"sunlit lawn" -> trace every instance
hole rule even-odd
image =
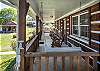
[[[9,54],[5,55],[0,55],[0,71],[4,71],[5,69],[9,64],[15,57],[15,54]]]
[[[12,51],[11,44],[14,40],[16,43],[16,38],[13,38],[13,35],[16,35],[16,33],[12,33],[6,34],[8,33],[2,33],[4,34],[0,34],[0,52],[5,52]],[[5,55],[0,55],[0,71],[4,71],[6,69],[4,68],[8,68],[6,67],[10,64],[11,60],[12,62],[15,57],[15,54],[7,54]],[[28,28],[27,26],[26,31],[26,40],[30,39],[28,38],[32,36],[33,36],[33,31],[35,34],[36,31],[35,30],[37,29],[33,28]]]
[[[15,33],[11,33],[7,34],[8,33],[2,33],[4,34],[0,34],[0,51],[12,51],[12,48],[10,47],[12,42],[15,41],[17,40],[15,39],[13,39],[13,35],[17,35]]]

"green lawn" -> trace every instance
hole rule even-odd
[[[12,51],[11,45],[13,41],[14,42],[15,41],[16,43],[16,41],[15,37],[13,40],[13,35],[17,35],[14,33],[8,33],[10,34],[4,33],[6,34],[0,34],[0,51]]]
[[[14,41],[16,44],[16,38],[13,38],[13,35],[16,35],[16,33],[8,33],[10,34],[5,33],[4,34],[0,34],[0,53],[2,51],[3,52],[8,51],[12,51],[11,45]],[[35,32],[36,29],[34,28],[30,28],[26,27],[26,40],[28,40],[30,36],[31,37],[33,35],[33,31],[35,34],[36,30]],[[15,46],[16,46],[16,45],[15,44]]]
[[[11,45],[14,41],[16,44],[16,38],[13,38],[13,35],[16,35],[16,33],[8,33],[10,34],[4,33],[6,34],[0,34],[0,52],[5,52],[12,51]],[[12,66],[9,65],[13,65],[13,62],[15,62],[14,57],[15,59],[15,54],[5,54],[7,55],[3,54],[5,55],[0,55],[0,71],[11,71],[8,69]],[[33,31],[35,34],[36,31],[35,30],[37,29],[33,28],[28,28],[27,26],[26,31],[26,40],[30,39],[28,38],[32,36],[33,36]]]
[[[15,56],[15,54],[7,54],[5,55],[0,55],[0,71],[5,71],[5,69],[9,66],[9,62],[10,63],[14,60]]]

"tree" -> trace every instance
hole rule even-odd
[[[9,7],[11,8],[5,8],[1,9],[0,14],[0,24],[5,24],[5,22],[14,21],[16,21],[17,12],[16,9]]]

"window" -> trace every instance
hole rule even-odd
[[[72,17],[73,24],[72,27],[73,27],[72,34],[85,39],[88,39],[88,22],[89,16],[88,18],[88,13],[86,12],[87,13],[77,15],[77,16]]]
[[[84,15],[80,15],[80,36],[86,38],[84,37],[88,37],[88,14],[82,14]]]
[[[78,16],[74,16],[76,17],[73,17],[73,34],[78,35]]]

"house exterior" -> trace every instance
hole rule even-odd
[[[0,31],[1,33],[5,33],[16,32],[16,24],[13,22],[6,22],[4,25],[0,25]]]
[[[55,27],[58,32],[55,32],[59,34],[60,33],[61,35],[59,36],[64,37],[64,40],[66,43],[67,44],[78,47],[82,47],[82,50],[87,51],[92,51],[97,52],[95,51],[100,52],[100,2],[98,3],[97,3],[91,6],[90,4],[90,6],[86,6],[86,8],[82,9],[81,7],[81,10],[75,12],[73,11],[74,12],[70,14],[61,18],[60,19],[55,21]]]

